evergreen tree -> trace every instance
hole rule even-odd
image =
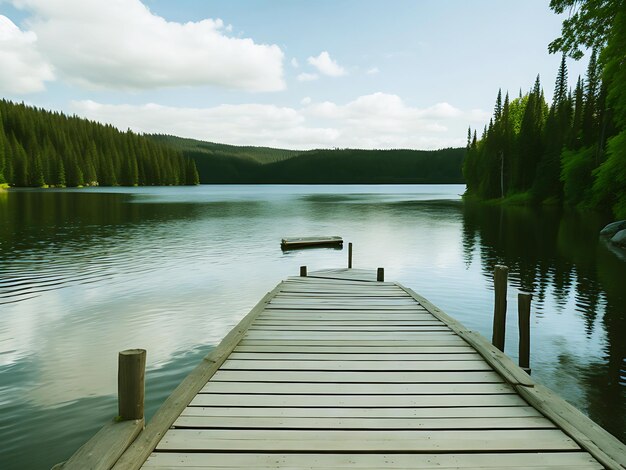
[[[103,125],[73,116],[69,117],[61,113],[54,113],[0,99],[0,183],[4,181],[13,186],[42,186],[48,184],[57,186],[101,185],[116,185],[120,180],[129,185],[146,184],[185,184],[188,165],[195,166],[195,162],[183,156],[182,152],[129,131],[122,133],[110,125]]]
[[[558,72],[556,80],[553,101],[555,107],[563,106],[567,101],[568,87],[567,74],[566,57],[563,53],[560,66]]]

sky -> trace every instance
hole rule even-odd
[[[553,14],[546,0],[244,0],[0,0],[0,97],[87,118],[143,133],[160,133],[237,145],[255,145],[295,149],[328,148],[398,148],[431,149],[465,146],[468,125],[480,132],[491,116],[499,87],[513,98],[528,91],[539,73],[547,100],[551,98],[560,57],[547,53],[548,42],[559,36],[563,16]],[[570,84],[586,71],[586,58],[579,62],[568,60]]]

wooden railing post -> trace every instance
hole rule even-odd
[[[507,305],[506,293],[507,289],[508,269],[506,266],[496,265],[494,275],[494,294],[495,298],[494,307],[493,330],[492,337],[492,344],[499,349],[504,352],[505,342],[506,311]]]
[[[519,338],[519,366],[523,369],[530,375],[531,371],[530,366],[530,315],[532,294],[525,292],[518,292],[518,316]]]
[[[130,349],[119,352],[118,360],[118,404],[119,416],[121,420],[134,420],[143,419],[144,415],[145,377],[146,350],[142,349]]]
[[[307,266],[301,266],[300,269],[300,276],[303,277],[307,277]]]
[[[377,281],[380,282],[384,282],[384,268],[380,267],[378,268],[377,269]]]
[[[353,247],[352,242],[349,242],[348,247],[348,268],[351,269],[352,267],[352,259]]]

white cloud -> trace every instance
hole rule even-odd
[[[293,68],[298,68],[299,66],[299,64],[296,58],[295,57],[291,59],[291,62],[290,62]]]
[[[310,104],[312,101],[313,100],[309,97],[304,97],[301,101],[300,103],[305,106]]]
[[[139,132],[171,134],[210,141],[243,145],[257,145],[300,149],[345,147],[360,148],[399,148],[432,149],[454,146],[464,146],[468,124],[476,115],[476,110],[465,112],[447,103],[439,103],[427,108],[418,108],[407,105],[399,96],[382,93],[361,96],[345,104],[330,102],[314,102],[308,97],[303,99],[299,108],[260,104],[223,105],[207,108],[180,108],[152,104],[140,105],[109,105],[88,101],[77,101],[72,104],[72,111],[87,118],[112,124],[123,130],[130,128]]]
[[[53,69],[50,64],[45,61],[36,49],[37,35],[31,31],[22,31],[7,17],[0,15],[0,91],[11,93],[29,93],[42,91],[46,88],[44,82],[54,79]]]
[[[310,65],[314,66],[318,71],[324,75],[335,77],[341,76],[347,74],[346,70],[342,67],[334,60],[332,59],[327,51],[323,51],[316,57],[310,57],[306,60]]]
[[[297,76],[297,80],[300,81],[313,81],[318,79],[320,77],[316,74],[306,73],[302,73]]]
[[[14,0],[15,5],[26,10],[32,15],[26,22],[37,37],[37,48],[55,67],[67,79],[89,87],[127,89],[145,89],[161,87],[210,85],[253,91],[272,91],[284,89],[283,68],[283,53],[277,45],[256,44],[252,39],[244,39],[227,36],[232,26],[225,26],[221,20],[206,19],[196,22],[179,23],[168,21],[154,14],[138,0]]]
[[[372,75],[380,73],[378,67],[373,67],[369,69],[366,72],[367,75]]]

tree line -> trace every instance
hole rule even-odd
[[[327,149],[306,151],[281,160],[264,163],[248,157],[242,158],[230,154],[226,155],[218,153],[211,154],[198,150],[186,150],[183,154],[195,160],[202,183],[209,184],[378,184],[463,183],[461,168],[466,152],[465,148],[450,148],[432,151],[423,151],[403,149],[391,150]]]
[[[538,75],[530,91],[512,99],[498,90],[493,116],[478,139],[476,130],[468,129],[467,148],[468,154],[463,166],[468,195],[484,199],[507,198],[536,203],[557,203],[580,208],[612,209],[616,217],[626,217],[626,68],[623,64],[626,59],[626,2],[622,0],[552,0],[550,5],[555,12],[562,13],[569,8],[573,14],[564,22],[562,36],[550,44],[550,51],[563,53],[556,79],[552,102],[547,104]],[[573,90],[568,85],[566,55],[578,59],[582,57],[581,46],[591,50],[585,78],[579,77]]]
[[[131,131],[122,132],[110,125],[106,125],[80,118],[12,102],[2,99],[0,103],[0,183],[18,187],[50,187],[168,185],[199,184],[198,174],[193,160],[183,156],[182,152]]]

